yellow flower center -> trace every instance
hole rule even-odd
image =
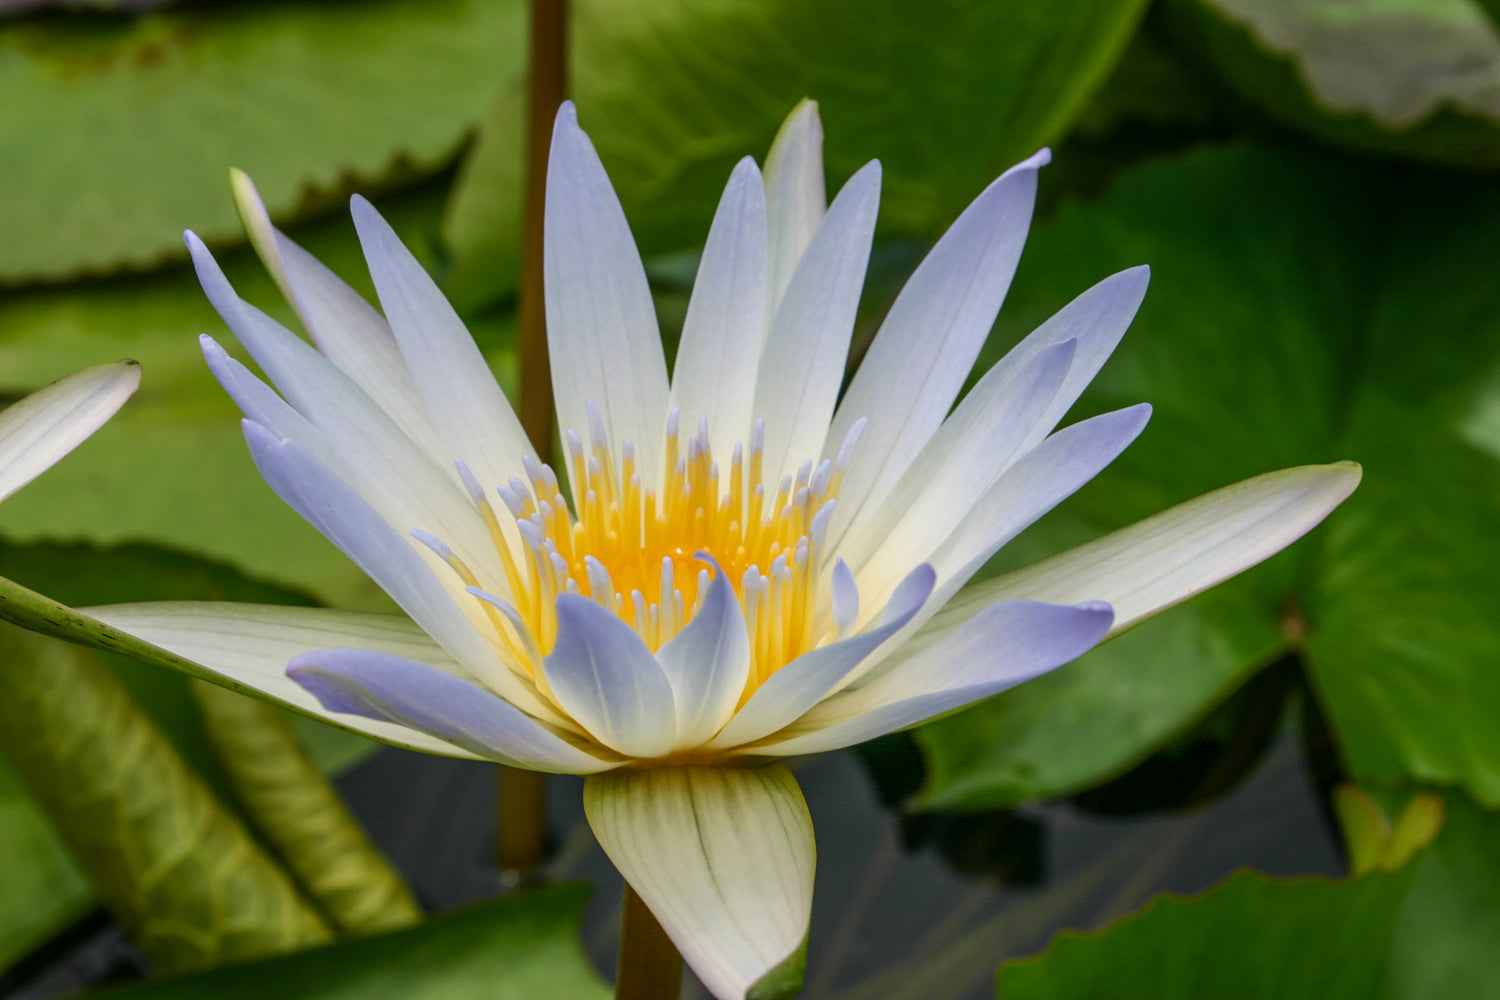
[[[552,468],[526,458],[523,479],[514,477],[497,492],[520,532],[520,547],[507,538],[498,513],[461,467],[505,569],[509,600],[480,595],[502,655],[545,694],[548,690],[539,660],[553,648],[557,635],[556,596],[566,591],[592,598],[630,624],[654,652],[690,623],[714,571],[699,555],[711,557],[727,576],[740,602],[750,639],[751,667],[743,701],[777,669],[816,646],[834,626],[824,608],[823,541],[839,485],[863,421],[850,432],[836,462],[806,463],[769,489],[763,480],[762,425],[758,420],[748,450],[736,443],[727,473],[713,460],[706,420],[683,442],[674,409],[665,434],[662,480],[658,488],[642,484],[632,442],[624,440],[617,459],[592,406],[590,447],[572,430],[565,435],[576,509],[569,509]],[[449,562],[472,591],[479,588],[471,572],[430,535],[425,540]]]

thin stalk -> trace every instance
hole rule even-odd
[[[683,966],[680,955],[652,913],[627,883],[624,892],[621,933],[615,993],[615,1000],[677,1000],[680,994]]]
[[[565,95],[567,0],[531,0],[526,180],[523,231],[522,279],[519,294],[520,420],[541,462],[552,462],[553,404],[544,312],[543,239],[546,170],[553,118]],[[525,878],[543,859],[547,844],[545,774],[501,767],[498,784],[499,802],[496,851],[498,864],[507,876],[518,881]]]

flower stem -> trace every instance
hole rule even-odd
[[[681,989],[682,960],[675,947],[651,912],[627,883],[624,892],[620,946],[616,979],[615,1000],[677,1000]]]
[[[546,174],[553,120],[566,92],[567,62],[567,0],[530,0],[530,52],[522,271],[519,299],[520,420],[542,463],[551,463],[554,405],[551,384],[544,312],[543,243]]]
[[[530,0],[530,58],[522,274],[519,299],[520,420],[540,462],[550,463],[553,437],[553,404],[544,314],[543,251],[542,243],[546,169],[553,118],[565,95],[567,0]],[[524,878],[543,860],[546,844],[545,774],[500,767],[500,799],[496,852],[500,869]]]

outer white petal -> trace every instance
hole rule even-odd
[[[320,351],[352,380],[444,469],[454,460],[426,414],[387,321],[369,303],[322,263],[274,227],[251,179],[241,171],[231,170],[231,184],[239,213],[253,246]]]
[[[868,419],[839,494],[840,510],[852,515],[869,499],[878,500],[889,492],[948,414],[997,316],[1019,261],[1032,216],[1039,168],[1050,161],[1050,151],[1044,150],[1000,175],[969,205],[927,255],[898,295],[839,405],[824,446],[824,457],[831,458],[857,419]]]
[[[665,757],[675,745],[676,713],[671,682],[639,635],[612,611],[581,595],[566,593],[556,599],[557,635],[552,651],[545,657],[543,665],[547,682],[558,703],[599,742],[623,755],[640,758]]]
[[[969,512],[1021,452],[1022,444],[1046,411],[1068,373],[1074,354],[1074,342],[1068,341],[1037,353],[1000,392],[975,396],[972,392],[875,511],[851,529],[838,548],[862,581],[878,587],[879,579],[898,578],[908,570],[914,554],[924,558],[955,530],[954,518]]]
[[[745,686],[750,670],[750,643],[740,604],[724,572],[715,565],[715,575],[690,623],[658,650],[655,657],[671,683],[676,710],[676,739],[673,749],[686,749],[706,743],[731,717]]]
[[[1105,636],[1114,615],[1107,604],[1093,603],[1069,607],[1017,600],[992,605],[913,655],[893,654],[894,664],[878,679],[859,689],[842,692],[815,707],[792,726],[753,750],[753,754],[775,756],[821,752],[854,744],[913,725],[1017,685],[1068,662],[1088,651]]]
[[[769,283],[771,316],[779,303],[803,254],[823,220],[827,205],[822,156],[823,132],[816,101],[804,99],[793,110],[780,128],[767,156],[764,170],[769,220]]]
[[[671,386],[671,405],[680,409],[687,427],[696,427],[700,417],[707,417],[712,451],[723,461],[736,441],[747,441],[753,419],[754,381],[767,328],[767,250],[765,190],[753,160],[747,157],[736,166],[724,191],[702,256],[684,324]]]
[[[658,442],[665,425],[669,394],[667,374],[653,302],[641,260],[623,211],[593,145],[578,126],[574,105],[566,101],[558,111],[553,133],[547,179],[544,237],[545,302],[548,338],[559,427],[584,432],[589,425],[585,406],[591,400],[599,409],[616,448],[628,436],[636,446],[637,466],[644,483],[655,483],[660,476]]]
[[[351,198],[351,212],[383,308],[400,351],[431,422],[447,445],[449,461],[463,460],[488,488],[501,484],[519,468],[522,456],[533,450],[515,414],[471,336],[440,289],[381,216],[364,198]]]
[[[879,203],[880,167],[873,161],[856,173],[839,193],[800,262],[774,316],[757,375],[754,413],[766,421],[764,469],[772,490],[779,478],[821,453],[843,377]]]
[[[406,616],[232,603],[190,602],[162,602],[105,606],[81,609],[84,614],[200,665],[238,685],[257,690],[301,712],[329,720],[336,725],[388,742],[427,752],[464,757],[474,755],[441,739],[390,723],[327,713],[312,695],[286,676],[286,665],[299,654],[324,647],[354,645],[419,661],[465,679],[471,675]]]
[[[345,483],[294,443],[277,439],[259,425],[245,421],[245,435],[258,468],[274,491],[349,557],[457,661],[512,704],[548,722],[560,722],[560,717],[508,669],[479,633],[407,537],[397,532]]]
[[[1050,558],[982,582],[960,592],[912,641],[918,644],[933,641],[986,606],[1017,596],[1059,603],[1092,598],[1108,601],[1115,609],[1113,635],[1270,557],[1317,525],[1354,490],[1361,478],[1361,469],[1350,462],[1331,465],[1298,467],[1262,475],[1193,499],[1140,522]]]
[[[815,649],[782,666],[761,685],[713,740],[705,745],[710,749],[725,749],[757,741],[794,721],[831,693],[856,680],[870,655],[914,619],[932,592],[936,577],[931,566],[924,564],[913,569],[890,598],[879,625],[854,636]]]
[[[286,672],[291,679],[314,695],[327,711],[386,721],[433,735],[484,758],[529,769],[561,773],[592,774],[617,765],[571,743],[541,723],[485,689],[423,663],[381,652],[355,648],[334,648],[303,653],[289,663]]]
[[[93,433],[115,413],[140,384],[140,366],[131,360],[85,368],[33,393],[0,412],[0,499],[4,499],[46,470]]]
[[[616,771],[587,778],[583,799],[588,820],[606,854],[649,908],[700,980],[718,1000],[790,998],[800,990],[811,910],[815,856],[812,821],[795,779],[782,765],[755,769],[680,767]]]

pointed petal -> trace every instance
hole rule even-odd
[[[542,662],[548,685],[560,705],[599,742],[623,755],[639,758],[663,757],[672,750],[676,729],[676,713],[671,682],[639,636],[622,619],[593,600],[567,592],[556,597],[557,635],[553,650]]]
[[[954,518],[971,510],[1017,458],[1033,426],[1042,418],[1066,377],[1074,356],[1074,342],[1069,341],[1038,352],[998,393],[970,394],[877,508],[849,530],[839,547],[865,586],[881,588],[880,580],[900,579],[915,558],[924,558],[955,530]]]
[[[1094,477],[1132,443],[1146,425],[1152,409],[1146,403],[1083,420],[1056,433],[1017,461],[994,485],[931,557],[941,580],[937,591],[945,601],[1002,545]]]
[[[1044,560],[985,581],[961,592],[918,635],[946,631],[996,601],[1019,597],[1056,602],[1098,599],[1107,601],[1116,609],[1112,633],[1117,633],[1272,556],[1316,526],[1357,487],[1362,469],[1353,463],[1291,468],[1255,477],[1186,502],[1136,524]]]
[[[4,499],[48,469],[111,418],[140,384],[140,365],[133,361],[125,361],[86,368],[63,378],[23,398],[0,413],[0,500]]]
[[[216,310],[291,405],[329,440],[340,476],[391,523],[438,532],[485,581],[499,580],[502,570],[493,544],[450,468],[438,467],[354,382],[308,344],[255,307],[239,298],[203,243],[191,232],[185,238],[201,285]],[[240,383],[240,396],[248,373],[214,355],[223,353],[211,340],[203,343],[208,362],[232,396],[240,397],[226,375]]]
[[[557,113],[547,174],[544,243],[545,306],[559,428],[582,431],[589,426],[586,407],[591,400],[598,408],[616,447],[628,436],[637,447],[637,461],[643,482],[653,483],[659,476],[656,442],[665,427],[669,387],[655,311],[641,260],[623,211],[591,141],[578,126],[572,102],[565,102]]]
[[[868,498],[878,499],[888,493],[944,420],[972,368],[1010,286],[1025,243],[1035,203],[1038,169],[1050,161],[1050,151],[1044,150],[1000,175],[969,205],[927,255],[897,297],[838,407],[823,450],[836,449],[857,419],[869,419],[840,491],[840,506],[858,510]]]
[[[686,316],[671,385],[670,405],[679,408],[687,427],[696,427],[700,417],[707,417],[713,454],[726,457],[735,442],[747,440],[753,419],[754,379],[767,326],[767,250],[765,189],[753,160],[747,157],[736,166],[724,191],[702,256]]]
[[[1009,351],[985,376],[985,380],[1006,378],[1014,369],[1025,364],[1038,351],[1070,339],[1078,342],[1073,364],[1063,385],[1044,416],[1033,429],[1024,446],[1028,449],[1042,440],[1063,418],[1104,364],[1120,341],[1140,307],[1149,285],[1150,269],[1146,266],[1138,266],[1117,273],[1101,281],[1074,299]]]
[[[589,774],[616,766],[570,743],[527,714],[475,684],[419,662],[381,652],[344,648],[319,650],[298,655],[286,668],[287,676],[314,695],[327,711],[386,721],[435,736],[483,758],[530,769],[560,773]]]
[[[322,263],[274,227],[251,179],[241,171],[231,170],[231,184],[241,220],[258,255],[321,352],[360,387],[390,418],[444,469],[453,461],[422,405],[414,383],[387,322],[369,303]]]
[[[588,777],[583,791],[588,822],[609,858],[656,917],[689,966],[718,1000],[739,1000],[752,993],[769,998],[791,997],[800,989],[811,910],[815,856],[812,821],[795,779],[783,766],[756,768],[676,767],[619,771]]]
[[[909,623],[932,593],[936,577],[932,567],[924,564],[913,570],[895,591],[878,626],[846,639],[812,650],[778,669],[763,683],[723,729],[707,746],[712,749],[725,749],[759,740],[794,721],[823,699],[858,678],[861,665],[871,653]]]
[[[866,270],[878,207],[881,174],[878,162],[872,162],[856,173],[839,193],[799,263],[771,324],[757,376],[754,412],[766,421],[764,461],[767,482],[774,484],[804,461],[820,455],[843,379],[851,336]]]
[[[95,619],[184,658],[220,676],[230,688],[249,688],[301,712],[389,743],[429,753],[468,757],[472,754],[446,741],[394,724],[328,713],[313,696],[286,676],[286,665],[300,653],[332,645],[354,645],[419,661],[459,677],[471,676],[408,617],[398,615],[216,602],[159,602],[105,606],[80,609]]]
[[[920,722],[1013,687],[1073,660],[1104,639],[1114,616],[1107,603],[1089,603],[1071,607],[1016,600],[994,604],[918,650],[910,642],[891,658],[897,661],[880,678],[856,690],[844,691],[815,707],[786,731],[756,748],[755,754],[778,756],[819,752],[849,746]]]
[[[766,159],[764,172],[769,223],[769,263],[768,267],[769,315],[773,315],[807,247],[822,222],[827,206],[822,156],[823,132],[816,101],[804,98],[790,113],[773,141]]]
[[[733,713],[749,676],[750,660],[749,638],[740,605],[725,574],[715,565],[715,575],[701,601],[699,609],[687,626],[659,649],[655,657],[671,683],[676,709],[677,734],[674,749],[685,749],[704,744],[720,730]]]
[[[551,723],[558,717],[499,660],[413,544],[389,525],[343,481],[292,442],[277,439],[261,426],[245,421],[244,432],[257,466],[272,489],[351,559],[458,662],[511,703]]]
[[[384,311],[404,361],[431,422],[447,445],[449,462],[462,459],[486,485],[493,486],[505,482],[520,465],[521,458],[533,450],[515,414],[466,328],[434,281],[369,202],[358,196],[351,199],[351,213]]]

